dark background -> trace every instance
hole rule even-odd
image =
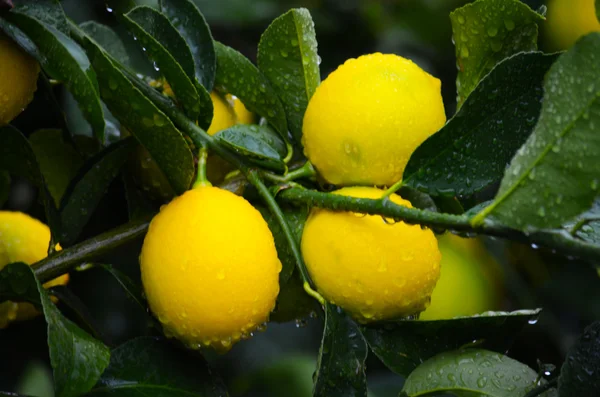
[[[346,59],[377,51],[398,54],[411,59],[441,80],[448,118],[454,113],[456,68],[449,16],[450,11],[468,2],[463,0],[414,0],[380,1],[358,0],[195,0],[209,22],[214,38],[239,50],[254,61],[260,34],[274,18],[293,7],[307,7],[315,20],[323,79]],[[587,324],[600,317],[600,277],[589,265],[545,250],[489,239],[484,241],[503,268],[505,293],[502,310],[543,307],[545,311],[537,324],[526,328],[508,354],[538,370],[537,360],[559,366],[568,347]],[[264,396],[310,396],[314,368],[322,331],[322,320],[316,316],[285,324],[273,324],[250,340],[238,344],[225,356],[208,354],[210,360],[230,386],[232,395]],[[44,319],[38,318],[27,323],[15,324],[0,332],[0,390],[15,391],[37,396],[52,396]],[[148,333],[147,316],[131,303],[111,276],[99,269],[72,274],[70,288],[87,306],[107,340],[116,345],[136,336]],[[95,20],[115,27],[127,41],[132,59],[139,72],[150,74],[155,72],[100,0],[63,0],[63,5],[68,15],[77,22]],[[115,181],[82,236],[92,236],[127,221],[126,205],[121,182]],[[392,374],[372,355],[368,359],[369,386],[372,397],[396,396],[402,385],[402,379]],[[40,128],[59,126],[57,118],[41,95],[36,95],[35,102],[14,122],[26,135]],[[43,213],[34,189],[25,181],[14,179],[10,200],[2,209],[21,210],[43,219]],[[103,259],[134,277],[139,277],[137,256],[141,244],[139,240]],[[62,102],[72,130],[81,135],[89,133],[89,127],[82,120],[72,101],[59,86],[55,91]],[[535,10],[544,2],[527,1]],[[154,4],[150,0],[137,3]]]

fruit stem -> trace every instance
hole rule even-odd
[[[305,292],[310,296],[317,300],[321,305],[325,306],[326,303],[324,298],[317,292],[315,291],[307,281],[304,281],[303,286]]]
[[[397,191],[403,186],[403,181],[402,179],[400,180],[392,185],[392,186],[385,191],[381,198],[382,199],[384,199],[395,193]]]
[[[308,160],[304,165],[287,173],[284,177],[270,172],[263,172],[262,174],[264,178],[270,181],[277,183],[287,183],[297,179],[304,178],[308,178],[316,176],[316,171],[311,163]]]
[[[199,151],[198,162],[198,168],[197,173],[196,180],[193,186],[193,188],[212,186],[209,180],[208,182],[206,171],[207,166],[208,150],[204,142],[200,147]]]
[[[286,139],[285,142],[287,153],[286,157],[283,160],[283,162],[287,165],[291,160],[293,156],[294,152],[292,144],[290,143],[288,139]]]

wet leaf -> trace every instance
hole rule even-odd
[[[61,205],[62,232],[59,240],[63,246],[68,246],[73,244],[91,217],[98,204],[104,196],[110,184],[119,173],[136,143],[131,137],[110,146],[86,162],[79,173],[78,177],[73,180],[63,198]]]
[[[186,141],[167,116],[163,113],[130,82],[109,57],[92,39],[86,37],[86,47],[93,65],[99,72],[99,81],[102,98],[115,116],[149,152],[169,181],[174,190],[178,193],[182,193],[189,188],[195,171],[193,155]]]
[[[456,10],[450,14],[459,72],[457,77],[458,101],[460,106],[475,88],[479,82],[497,63],[514,54],[524,51],[532,51],[537,50],[538,25],[544,18],[532,10],[525,4],[518,0],[478,0]]]
[[[136,7],[136,0],[104,0],[108,11],[115,14],[119,17]]]
[[[99,341],[93,338],[72,322],[63,316],[54,304],[41,284],[35,277],[31,267],[21,263],[7,265],[0,273],[0,300],[26,301],[32,303],[43,311],[48,327],[48,341],[50,357],[54,375],[55,391],[57,397],[77,397],[88,391],[94,386],[109,363],[110,353],[109,349]]]
[[[386,366],[399,375],[406,376],[424,361],[442,352],[456,349],[476,341],[478,346],[491,350],[504,352],[509,348],[515,337],[526,324],[537,322],[541,309],[512,312],[487,312],[480,315],[469,317],[464,317],[448,320],[436,320],[430,321],[410,320],[361,326],[361,330],[372,350]]]
[[[28,140],[22,133],[12,126],[0,127],[0,170],[4,170],[13,175],[16,175],[24,178],[36,185],[39,189],[43,204],[45,209],[46,221],[51,231],[53,236],[59,236],[61,229],[61,222],[59,212],[49,191],[34,152]]]
[[[578,397],[590,397],[597,396],[600,385],[600,321],[596,321],[585,329],[583,333],[569,350],[565,361],[561,369],[558,388],[561,397],[577,396]]]
[[[25,1],[17,1],[12,11],[28,15],[33,18],[55,28],[67,36],[69,35],[69,29],[66,17],[62,7],[58,0],[29,0]]]
[[[229,93],[238,97],[250,111],[266,118],[282,137],[287,137],[288,129],[284,108],[276,93],[265,76],[244,56],[235,50],[218,42],[214,42],[217,59],[217,71],[215,83],[215,89],[222,93]]]
[[[84,32],[101,46],[108,53],[115,59],[125,66],[130,66],[130,59],[124,44],[123,42],[116,32],[109,27],[93,21],[88,21],[78,25]]]
[[[209,94],[201,87],[197,87],[192,81],[195,72],[193,59],[189,48],[183,38],[164,15],[150,7],[142,6],[135,8],[126,14],[124,20],[126,25],[137,38],[139,43],[146,49],[146,53],[155,63],[169,83],[175,95],[189,117],[195,120],[200,117],[204,125],[207,119],[212,119],[212,104]]]
[[[531,230],[558,227],[589,208],[600,191],[600,163],[597,156],[600,151],[600,136],[597,129],[600,124],[600,64],[596,58],[600,50],[600,33],[593,33],[579,40],[572,49],[560,56],[549,71],[544,85],[545,93],[540,118],[532,134],[513,159],[502,181],[494,203],[476,216],[472,222],[479,222],[489,215],[506,225],[522,230]]]
[[[11,181],[10,174],[6,171],[0,170],[0,208],[2,208],[9,198],[11,186]]]
[[[579,216],[573,221],[563,226],[563,228],[570,232],[577,225],[578,229],[573,237],[578,238],[591,243],[600,245],[600,198],[597,198],[593,204],[592,208]],[[583,224],[578,224],[583,221]]]
[[[285,171],[285,166],[283,159],[286,153],[286,149],[285,145],[274,131],[267,126],[250,125],[240,124],[221,131],[214,135],[219,141],[238,153],[246,157],[251,161],[261,166],[277,171]]]
[[[226,390],[217,375],[213,373],[204,359],[196,352],[181,350],[162,339],[150,337],[140,337],[127,342],[113,350],[109,366],[96,386],[87,396],[113,396],[117,395],[123,397],[143,396],[162,397],[188,397],[192,396],[213,397],[224,397],[228,395]]]
[[[111,274],[115,279],[121,286],[126,293],[129,298],[145,313],[147,312],[147,306],[146,301],[143,296],[143,290],[141,285],[137,284],[128,276],[122,272],[111,265],[100,265],[99,267],[104,270]]]
[[[76,176],[83,163],[83,159],[72,145],[64,140],[64,135],[62,131],[49,129],[50,130],[39,130],[30,135],[29,140],[30,144],[40,168],[49,191],[52,196],[57,207],[58,207],[63,196],[72,179]]]
[[[538,373],[524,364],[501,354],[481,349],[461,349],[440,354],[428,360],[415,369],[406,380],[402,391],[411,397],[427,395],[438,392],[455,392],[461,395],[483,395],[491,397],[507,397],[524,396],[529,391],[537,386]],[[557,396],[553,390],[539,395],[544,397]]]
[[[558,56],[539,53],[521,53],[499,63],[478,85],[455,116],[440,130],[423,143],[413,154],[407,166],[404,177],[406,184],[432,195],[445,195],[453,197],[457,195],[471,195],[501,180],[507,165],[532,132],[540,112],[543,89],[544,76]]]
[[[92,127],[95,136],[100,142],[104,142],[105,136],[105,123],[103,111],[99,96],[95,74],[83,49],[66,35],[53,27],[27,15],[15,12],[10,12],[4,16],[9,22],[13,23],[28,36],[37,48],[35,55],[46,73],[51,77],[64,83],[75,98],[84,116]]]
[[[263,34],[259,43],[257,60],[260,71],[269,79],[274,89],[281,99],[288,120],[289,128],[297,143],[301,143],[303,118],[309,101],[320,82],[319,59],[317,52],[317,43],[313,20],[308,10],[303,8],[291,10],[274,20]]]
[[[357,324],[338,307],[327,303],[325,307],[325,325],[321,347],[319,351],[313,397],[338,397],[367,396],[367,388],[365,370],[365,362],[368,352],[367,345],[358,328]]]
[[[212,35],[204,17],[196,5],[191,0],[160,0],[160,6],[162,11],[181,35],[189,47],[193,59],[196,81],[204,87],[209,92],[213,89],[216,71],[216,57]]]

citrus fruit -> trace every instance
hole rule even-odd
[[[410,225],[375,216],[346,212],[337,212],[321,209],[313,209],[305,225],[302,237],[301,248],[309,273],[317,288],[324,298],[350,312],[360,323],[404,317],[421,312],[428,306],[431,294],[440,274],[440,254],[434,234],[418,225]],[[382,197],[383,191],[375,188],[365,187],[350,187],[337,190],[334,194],[352,197],[377,199]],[[409,202],[396,195],[391,195],[389,199],[400,206],[412,207]]]
[[[0,270],[10,263],[21,262],[30,265],[41,260],[46,257],[50,241],[50,231],[48,226],[24,213],[8,211],[0,211]],[[18,303],[7,301],[0,304],[0,328],[5,328],[10,322],[25,320],[33,317],[39,313],[30,303]],[[67,283],[69,279],[68,273],[44,284],[46,288]]]
[[[236,342],[264,324],[274,306],[279,290],[278,276],[281,268],[272,234],[260,213],[243,198],[225,190],[214,187],[198,187],[183,194],[166,205],[152,221],[143,245],[140,259],[143,284],[150,308],[162,324],[167,335],[176,337],[191,347],[211,346],[218,350],[227,350]]]
[[[401,179],[406,165],[411,155],[420,144],[444,125],[446,119],[441,94],[441,83],[411,61],[396,55],[376,53],[348,60],[322,82],[310,100],[303,120],[303,142],[305,154],[327,182],[337,185],[392,185]]]
[[[40,70],[38,62],[33,58],[24,52],[20,47],[4,34],[0,31],[0,69],[2,72],[2,77],[0,80],[0,126],[7,124],[19,114],[23,111],[26,106],[30,103],[37,88],[37,77]]]
[[[237,124],[253,124],[256,122],[256,118],[254,114],[248,110],[241,100],[235,96],[227,94],[227,99],[233,103],[233,106],[236,117]]]
[[[595,7],[595,0],[550,0],[547,4],[547,13],[543,31],[546,45],[548,49],[553,51],[560,50],[565,50],[569,48],[581,37],[589,33],[596,31],[600,31],[600,23],[597,17]]]
[[[441,275],[431,297],[431,305],[419,317],[423,320],[432,320],[449,319],[460,316],[469,316],[482,313],[486,311],[498,309],[500,298],[499,277],[499,266],[478,240],[463,238],[450,234],[439,237],[439,247],[442,254]]]

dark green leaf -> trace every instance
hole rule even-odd
[[[288,129],[284,108],[276,93],[265,76],[245,57],[237,51],[218,42],[214,42],[217,59],[217,71],[215,83],[215,89],[223,93],[230,93],[238,97],[250,111],[266,118],[282,137],[287,137]]]
[[[279,223],[268,209],[264,207],[257,207],[267,222],[275,240],[278,256],[282,264],[282,269],[279,275],[279,282],[281,286],[285,285],[292,274],[296,266],[296,260],[288,242],[281,228]],[[296,243],[300,246],[301,238],[305,222],[308,216],[309,211],[309,207],[288,207],[282,206],[282,210],[289,225],[296,239]]]
[[[0,209],[5,204],[9,197],[10,193],[11,185],[11,181],[10,174],[6,171],[1,170],[0,173]]]
[[[35,277],[31,268],[24,264],[18,263],[7,265],[0,273],[0,300],[27,301],[42,309],[48,325],[48,341],[51,363],[54,370],[54,378],[56,397],[76,397],[90,390],[98,380],[109,362],[110,356],[109,348],[79,328],[76,324],[65,318],[50,299],[47,293],[41,284]]]
[[[318,397],[340,397],[367,396],[367,388],[365,370],[365,362],[368,352],[367,345],[356,323],[338,307],[327,303],[325,307],[325,325],[321,347],[319,352],[313,396]]]
[[[561,373],[559,379],[559,392],[561,397],[568,397],[572,396],[583,397],[590,397],[597,396],[600,386],[600,343],[600,321],[597,321],[586,328],[581,336],[569,350],[565,361],[561,369]]]
[[[183,38],[163,14],[147,6],[143,6],[135,8],[125,15],[126,24],[132,33],[137,37],[140,44],[146,49],[149,56],[156,64],[169,83],[174,93],[189,117],[195,120],[199,118],[203,121],[202,125],[206,125],[206,120],[212,119],[212,102],[208,93],[203,87],[196,86],[192,80],[195,75],[195,68],[190,49]]]
[[[62,7],[58,0],[28,0],[15,2],[15,6],[12,11],[28,15],[33,18],[53,27],[68,36],[69,34],[69,30],[67,20]]]
[[[27,15],[14,12],[10,12],[5,16],[9,21],[17,25],[34,42],[38,49],[37,58],[45,71],[50,77],[63,82],[76,99],[83,114],[92,127],[95,135],[100,141],[104,143],[105,129],[104,115],[99,96],[95,74],[83,49],[66,35],[58,30]]]
[[[403,198],[411,203],[413,207],[420,209],[437,212],[438,210],[437,206],[434,200],[427,194],[415,189],[411,188],[407,186],[403,186],[397,193]]]
[[[109,366],[98,383],[88,396],[107,396],[132,397],[142,396],[163,397],[189,397],[193,396],[212,397],[227,396],[227,392],[216,375],[212,373],[204,359],[195,352],[181,350],[161,339],[149,337],[141,337],[128,342],[120,346],[113,351]]]
[[[158,210],[155,206],[134,180],[133,176],[128,171],[123,177],[126,198],[129,217],[130,221],[137,219],[144,218],[154,213],[158,212]]]
[[[185,40],[189,47],[192,55],[195,69],[195,80],[204,87],[209,92],[213,89],[216,71],[216,57],[212,35],[204,17],[196,5],[191,0],[160,0],[160,7],[163,12]]]
[[[59,240],[64,246],[73,244],[93,214],[95,209],[103,197],[110,184],[119,173],[121,169],[135,145],[135,139],[128,138],[110,146],[89,160],[79,173],[78,177],[72,182],[61,203],[62,234]]]
[[[303,118],[309,101],[320,82],[319,61],[317,50],[317,42],[314,27],[314,23],[308,10],[302,8],[291,10],[274,20],[263,34],[259,43],[258,52],[258,65],[261,71],[270,81],[282,101],[288,121],[289,128],[297,143],[301,143]]]
[[[136,0],[105,0],[107,10],[119,16],[128,12],[132,9],[136,7]]]
[[[541,53],[521,53],[501,62],[482,80],[457,113],[442,129],[428,139],[413,153],[405,172],[405,184],[419,189],[433,195],[469,195],[479,191],[493,183],[500,181],[510,160],[531,134],[540,111],[543,94],[543,83],[545,74],[556,59],[556,55],[545,55]]]
[[[60,216],[45,181],[39,166],[34,152],[27,138],[19,131],[11,126],[0,127],[0,170],[8,171],[11,174],[20,176],[35,184],[40,190],[41,197],[45,207],[46,219],[53,236],[59,236],[61,229],[61,223]]]
[[[600,21],[600,0],[595,0],[595,4],[596,16],[599,21]]]
[[[489,312],[473,317],[466,317],[449,320],[422,321],[416,320],[399,321],[377,325],[361,326],[361,330],[372,350],[389,369],[405,377],[425,360],[444,351],[456,349],[476,341],[487,349],[504,352],[510,347],[514,338],[528,322],[536,322],[541,309],[529,311],[521,311],[509,313],[503,312]]]
[[[137,284],[128,276],[119,270],[114,267],[110,265],[101,265],[99,267],[110,273],[117,281],[122,287],[125,291],[130,299],[137,304],[142,311],[146,312],[147,306],[146,302],[143,296],[142,286]]]
[[[582,239],[591,243],[600,245],[600,199],[596,199],[591,209],[578,217],[573,221],[563,227],[570,232],[574,227],[578,228],[574,236],[573,237]]]
[[[286,170],[283,160],[286,150],[285,144],[281,140],[278,135],[267,126],[249,125],[239,124],[216,133],[215,138],[219,139],[219,141],[238,153],[246,157],[250,160],[264,167],[278,171]]]
[[[545,93],[540,118],[532,134],[513,159],[505,174],[494,202],[474,218],[473,223],[481,222],[486,216],[491,215],[506,225],[522,230],[558,227],[570,219],[590,208],[600,189],[600,163],[597,158],[600,151],[600,135],[597,130],[600,123],[600,64],[597,60],[597,55],[600,51],[600,33],[592,33],[578,41],[572,49],[560,56],[548,73],[544,87]]]
[[[29,141],[47,185],[48,189],[54,200],[57,207],[71,181],[77,174],[83,163],[83,159],[72,145],[65,141],[63,132],[60,130],[39,130],[30,135]]]
[[[493,397],[521,397],[538,385],[537,381],[538,373],[526,365],[499,353],[478,349],[461,349],[440,354],[428,360],[415,369],[406,380],[403,390],[408,396],[422,396],[437,392],[455,392],[461,395],[477,396],[482,395]],[[541,395],[547,397],[555,395],[552,390]]]
[[[461,105],[484,76],[499,62],[505,58],[522,51],[533,51],[537,49],[538,25],[544,18],[532,10],[525,4],[518,0],[478,0],[456,10],[450,14],[456,51],[457,63],[459,70],[457,81],[458,95],[458,101]]]
[[[126,66],[130,66],[130,59],[124,44],[120,37],[109,27],[93,21],[89,21],[81,24],[80,27],[85,33],[99,44],[105,51],[122,64]]]
[[[176,193],[182,193],[188,189],[195,173],[193,155],[186,141],[167,116],[163,113],[135,87],[113,63],[108,56],[92,39],[86,38],[86,47],[90,56],[95,69],[99,70],[99,80],[102,97],[115,116],[149,152],[169,181]]]

